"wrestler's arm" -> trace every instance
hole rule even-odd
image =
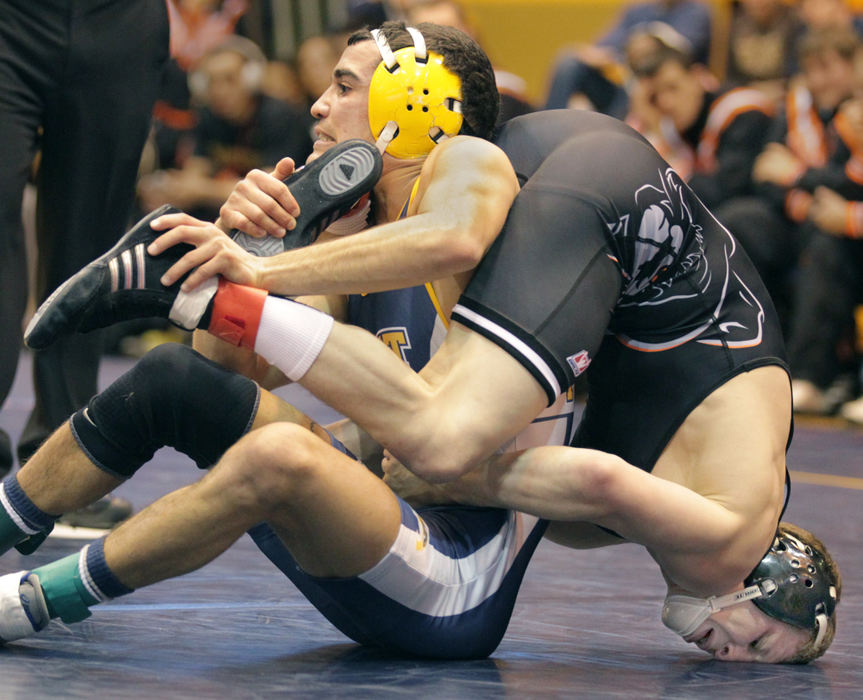
[[[499,233],[518,188],[516,177],[504,153],[491,143],[472,137],[455,137],[433,150],[423,167],[418,209],[415,216],[369,229],[360,233],[302,249],[293,250],[268,258],[256,258],[242,251],[215,226],[184,225],[183,215],[169,215],[154,221],[154,229],[175,227],[155,240],[147,251],[153,256],[182,241],[197,246],[171,268],[163,278],[163,284],[170,285],[192,268],[198,267],[183,284],[185,290],[192,289],[209,277],[220,274],[232,281],[262,288],[277,294],[346,294],[378,291],[410,286],[472,270]]]
[[[268,362],[250,349],[229,343],[210,333],[197,329],[193,334],[193,348],[209,359],[256,382],[263,388],[271,391],[279,387],[287,385],[290,381],[281,370]],[[347,298],[342,295],[315,295],[306,297],[301,297],[296,300],[332,316],[338,320],[345,320],[347,312]]]
[[[369,333],[359,328],[336,323],[332,328],[326,343],[317,359],[300,381],[303,386],[335,409],[357,422],[400,461],[427,481],[442,482],[458,478],[519,433],[548,404],[545,392],[516,359],[482,336],[457,323],[453,323],[441,347],[419,375]]]
[[[748,551],[746,540],[747,519],[739,511],[725,505],[718,499],[707,498],[679,484],[651,475],[613,455],[588,449],[549,446],[533,448],[522,452],[495,455],[477,469],[458,480],[439,487],[450,502],[472,505],[511,508],[560,522],[556,539],[566,545],[566,522],[598,524],[621,535],[625,540],[645,546],[671,580],[690,591],[710,596],[737,584],[747,575],[758,555]],[[615,542],[609,535],[605,542],[581,542],[578,546],[599,546]]]

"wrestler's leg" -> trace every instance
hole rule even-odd
[[[347,578],[369,569],[388,551],[400,524],[400,511],[397,499],[387,487],[358,462],[296,425],[279,423],[252,432],[226,453],[221,461],[201,481],[160,499],[111,533],[104,543],[107,564],[124,584],[133,589],[199,568],[229,547],[244,531],[261,522],[267,522],[280,536],[300,566],[310,575]]]
[[[335,323],[321,354],[302,379],[303,386],[358,423],[414,472],[434,482],[454,478],[512,438],[544,408],[547,402],[546,394],[530,373],[514,358],[489,340],[454,322],[442,346],[418,376],[375,338],[361,329]],[[492,391],[494,402],[487,401]]]
[[[37,507],[48,513],[61,513],[80,508],[96,500],[117,487],[125,480],[108,473],[94,465],[73,437],[68,421],[56,431],[18,473],[18,482]],[[325,432],[304,414],[270,392],[262,392],[252,429],[275,422],[288,422],[314,429],[318,435],[324,436]]]
[[[58,515],[91,503],[133,475],[161,445],[170,444],[190,455],[202,468],[214,464],[227,448],[249,430],[276,421],[289,421],[312,429],[310,419],[275,396],[258,390],[254,383],[207,362],[197,354],[179,346],[161,346],[93,400],[90,405],[57,430],[17,475],[9,476],[0,488],[0,552],[16,544],[23,551],[31,551],[43,540]],[[328,437],[321,427],[315,426],[317,434]],[[29,535],[28,545],[21,543]]]
[[[267,521],[291,551],[297,563],[308,575],[345,578],[367,571],[385,556],[397,535],[401,524],[401,505],[389,489],[360,464],[304,428],[288,423],[277,423],[257,429],[239,441],[201,481],[165,496],[124,523],[106,537],[77,553],[31,571],[0,576],[0,640],[15,640],[44,628],[50,618],[60,617],[64,622],[76,622],[89,616],[91,606],[150,584],[193,571],[220,555],[250,527]]]

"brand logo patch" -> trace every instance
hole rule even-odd
[[[580,375],[587,369],[591,362],[591,359],[587,350],[583,350],[566,358],[568,363],[572,369],[575,377]]]

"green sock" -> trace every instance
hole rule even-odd
[[[89,606],[102,602],[89,592],[80,577],[79,570],[79,561],[81,556],[80,552],[38,568],[33,571],[38,577],[44,593],[50,617],[54,618],[59,617],[66,623],[78,622],[90,616]]]

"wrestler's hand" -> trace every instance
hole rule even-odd
[[[188,252],[166,271],[160,280],[163,285],[170,286],[188,272],[194,269],[181,286],[183,291],[190,291],[212,276],[221,275],[230,281],[249,286],[260,287],[262,258],[250,254],[235,242],[220,228],[214,224],[202,221],[184,213],[176,213],[158,217],[151,222],[151,227],[157,231],[166,231],[148,246],[147,251],[150,255],[155,256],[180,243],[185,243],[195,246],[194,250]]]
[[[389,453],[385,449],[382,461],[383,480],[395,493],[414,507],[418,507],[426,505],[441,505],[455,503],[443,487],[430,484],[412,473]]]
[[[268,235],[281,238],[289,231],[295,228],[300,209],[298,204],[283,181],[294,172],[295,164],[291,158],[282,158],[271,173],[256,169],[249,172],[235,187],[220,209],[220,217],[216,223],[223,231],[228,232],[238,229],[254,237],[264,237]]]

